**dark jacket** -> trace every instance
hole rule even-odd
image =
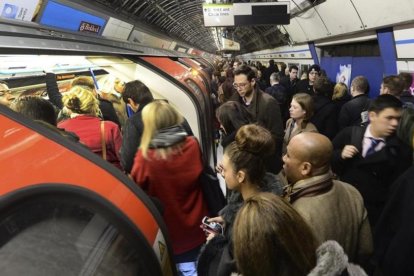
[[[348,126],[357,126],[361,125],[362,121],[361,116],[361,112],[367,111],[369,107],[370,101],[367,94],[362,94],[356,96],[349,101],[343,105],[340,111],[338,121],[339,128],[340,130]]]
[[[284,126],[289,116],[289,114],[288,107],[290,103],[288,102],[289,100],[289,95],[287,89],[281,84],[275,84],[266,89],[265,92],[274,97],[277,101],[279,105],[283,123]]]
[[[236,92],[229,100],[237,101],[244,105],[251,114],[253,119],[253,122],[257,123],[270,131],[275,141],[276,147],[275,145],[276,151],[266,159],[266,165],[267,171],[274,173],[278,173],[282,166],[281,155],[281,151],[283,142],[284,132],[284,128],[282,122],[280,110],[279,106],[276,100],[271,96],[267,94],[262,91],[256,89],[252,100],[250,105],[246,106],[242,98]]]
[[[363,138],[364,134],[367,127],[361,127],[355,126],[346,128],[339,133],[333,141],[334,151],[332,161],[332,169],[340,178],[340,180],[351,184],[356,187],[363,197],[372,229],[376,223],[383,209],[389,194],[389,189],[394,180],[410,166],[412,162],[412,149],[395,136],[388,137],[384,148],[379,151],[372,154],[365,158],[361,157]],[[341,157],[341,152],[345,145],[353,145],[361,152],[352,158],[343,160]]]
[[[127,119],[123,131],[123,138],[122,145],[120,151],[120,158],[121,164],[124,169],[125,173],[130,173],[133,165],[134,158],[140,144],[141,139],[143,132],[142,110],[145,105],[140,106],[137,112]]]
[[[414,108],[414,97],[411,93],[410,91],[403,91],[400,97],[401,102],[403,102],[403,104],[405,107]]]
[[[306,93],[310,95],[314,95],[313,85],[310,85],[308,79],[303,79],[305,80],[300,80],[296,85],[295,94],[298,93]]]
[[[275,64],[273,65],[268,65],[270,66],[263,71],[262,72],[263,77],[262,77],[265,81],[267,87],[271,86],[270,85],[270,78],[271,74],[275,72],[279,72],[278,68]]]
[[[314,102],[314,113],[310,120],[317,128],[318,132],[326,136],[331,140],[334,138],[337,132],[337,125],[338,111],[336,108],[336,106],[332,100],[325,96],[316,94],[313,96]]]
[[[205,245],[201,251],[198,261],[197,270],[199,276],[227,276],[231,274],[231,272],[237,272],[236,264],[233,258],[233,250],[231,240],[232,240],[231,236],[233,224],[237,213],[243,204],[243,199],[240,193],[233,190],[229,198],[227,206],[220,211],[220,214],[225,221],[225,228],[224,235],[217,235]],[[261,192],[270,192],[279,195],[283,195],[283,185],[278,176],[267,172],[263,181],[263,187],[261,187]]]
[[[414,212],[414,187],[413,183],[414,175],[414,165],[402,175],[399,177],[393,185],[389,200],[379,220],[374,233],[374,241],[375,251],[373,259],[375,264],[384,276],[391,275],[399,276],[414,275],[414,267],[412,262],[414,243],[414,221],[412,217]]]

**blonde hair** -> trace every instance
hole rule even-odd
[[[346,84],[342,83],[337,83],[334,87],[334,89],[332,99],[333,100],[339,99],[348,93],[348,88]]]
[[[269,193],[260,193],[247,199],[242,207],[238,212],[235,220],[232,232],[233,236],[234,256],[238,269],[243,276],[267,275],[288,275],[293,276],[306,275],[316,264],[316,252],[317,243],[310,228],[299,214],[294,210],[292,206],[276,195]]]
[[[161,100],[157,100],[152,102],[145,106],[142,112],[142,118],[144,125],[144,129],[141,141],[140,148],[145,159],[149,159],[148,156],[148,151],[151,145],[151,141],[155,136],[159,130],[169,127],[182,124],[184,120],[182,116],[178,112],[176,109],[166,102]],[[168,156],[179,148],[180,148],[181,142],[180,145],[176,145],[171,147],[163,148],[156,149],[156,155],[162,159],[167,159]]]
[[[99,102],[97,98],[93,94],[90,90],[85,89],[79,86],[75,86],[68,92],[64,95],[62,99],[64,106],[74,113],[91,115],[94,116],[98,116],[100,113],[99,106]]]

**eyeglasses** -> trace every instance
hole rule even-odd
[[[238,83],[233,83],[233,87],[236,89],[241,88],[243,89],[244,88],[251,83],[244,83],[236,84]]]

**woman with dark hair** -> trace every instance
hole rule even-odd
[[[223,167],[222,174],[226,182],[227,188],[232,191],[231,195],[228,200],[228,205],[220,211],[220,217],[210,218],[210,222],[221,223],[224,227],[224,234],[210,234],[208,238],[209,241],[204,248],[199,258],[197,270],[199,276],[210,275],[229,275],[233,272],[237,272],[233,258],[232,229],[235,216],[245,200],[254,195],[263,191],[275,193],[280,195],[282,192],[282,186],[280,181],[273,175],[266,173],[264,157],[272,151],[275,144],[269,131],[262,127],[254,124],[250,124],[241,127],[237,132],[234,143],[233,142],[225,148],[223,159]]]
[[[317,128],[309,121],[313,114],[313,99],[309,94],[305,93],[299,93],[294,95],[289,109],[290,117],[286,123],[285,134],[283,144],[283,156],[286,152],[286,148],[290,140],[296,135],[303,132],[318,132]]]
[[[367,276],[361,267],[348,263],[348,258],[339,244],[335,241],[330,240],[325,242],[317,248],[317,242],[311,230],[304,220],[289,204],[279,197],[270,193],[259,193],[248,198],[238,213],[235,220],[233,230],[234,257],[239,271],[243,276],[286,276],[300,276],[304,275],[313,276],[341,275],[358,276]]]
[[[230,143],[234,141],[236,134],[237,130],[244,125],[246,125],[252,122],[251,114],[247,110],[247,109],[238,102],[232,101],[228,101],[219,107],[216,112],[216,116],[219,122],[224,133],[222,137],[222,144],[223,148],[226,148]]]

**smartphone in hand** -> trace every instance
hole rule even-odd
[[[224,230],[223,227],[220,223],[214,222],[208,222],[209,217],[205,216],[202,220],[202,224],[205,231],[215,234],[224,234]]]

